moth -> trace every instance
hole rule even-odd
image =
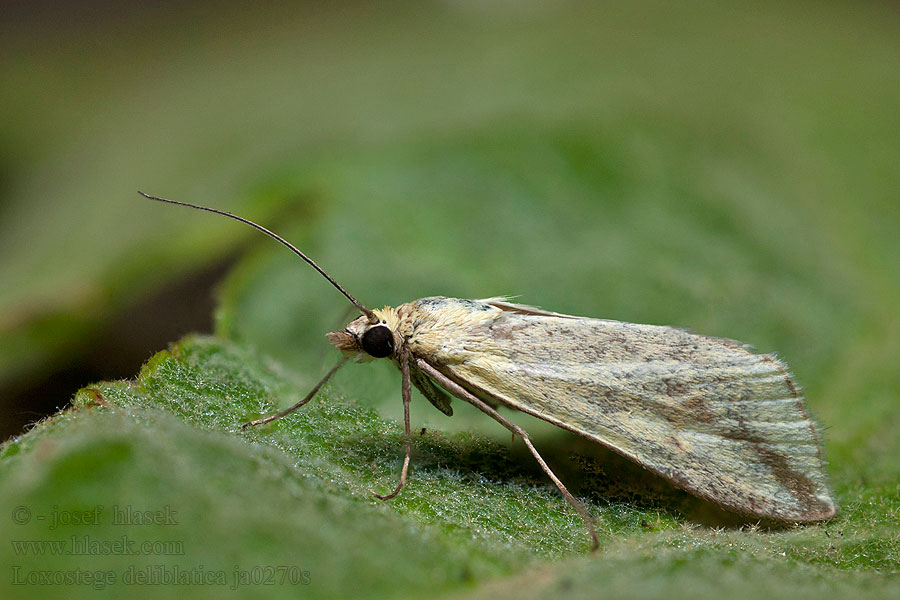
[[[725,509],[753,517],[793,522],[827,520],[838,512],[825,472],[816,426],[809,417],[804,398],[784,363],[771,354],[757,354],[739,341],[695,334],[675,327],[637,324],[556,313],[494,297],[480,300],[428,297],[394,307],[370,309],[360,303],[310,258],[279,235],[242,217],[217,209],[141,194],[147,198],[224,215],[253,227],[282,243],[322,275],[362,313],[342,330],[326,334],[343,357],[301,402],[276,414],[244,424],[244,428],[269,422],[300,408],[344,363],[388,359],[400,369],[404,422],[405,455],[398,485],[390,494],[374,496],[385,500],[396,496],[407,482],[411,455],[410,408],[412,385],[440,412],[452,416],[450,395],[472,404],[522,439],[544,472],[583,519],[594,550],[599,544],[591,515],[548,466],[524,430],[497,411],[501,407],[521,411],[592,440],[632,460],[683,489]]]

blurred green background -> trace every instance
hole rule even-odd
[[[383,4],[67,3],[5,7],[0,34],[0,421],[4,439],[68,403],[77,389],[94,381],[134,378],[149,356],[192,331],[214,331],[227,352],[251,352],[301,390],[311,386],[334,357],[322,333],[341,326],[348,313],[344,298],[283,248],[226,219],[142,200],[135,190],[226,209],[268,225],[304,249],[366,305],[394,305],[428,295],[483,297],[504,294],[559,312],[692,328],[701,333],[735,338],[785,358],[806,391],[809,407],[825,429],[826,457],[844,513],[835,531],[854,530],[863,560],[830,557],[827,547],[796,560],[825,571],[784,571],[767,542],[747,542],[756,563],[745,571],[803,583],[793,597],[818,594],[817,582],[833,570],[897,572],[900,474],[900,197],[900,14],[890,3],[627,3],[445,1]],[[332,391],[396,424],[400,412],[398,376],[387,364],[346,368],[336,379]],[[510,560],[486,561],[497,570],[449,580],[447,593],[497,595],[517,586],[543,591]],[[450,434],[472,430],[505,445],[509,436],[456,402],[457,415],[448,420],[416,397],[413,423]],[[626,528],[632,546],[605,556],[624,565],[600,574],[629,594],[629,580],[647,581],[643,551],[659,551],[641,533]],[[725,564],[714,548],[691,568],[656,571],[661,589]],[[546,445],[575,446],[578,442],[525,419]],[[736,589],[772,597],[749,577],[729,580]],[[654,535],[677,530],[686,523],[674,511]],[[553,566],[538,567],[540,585],[560,582]],[[576,522],[574,544],[554,547],[562,555],[582,551]],[[849,582],[887,593],[880,579]],[[591,587],[575,574],[569,584],[576,594]],[[512,578],[511,588],[484,582],[498,575]],[[500,551],[488,541],[478,547],[481,558]],[[28,434],[57,436],[45,423]],[[448,545],[466,557],[466,543],[456,540]],[[382,460],[395,460],[398,446],[389,445]],[[48,473],[44,492],[60,482]],[[36,495],[23,478],[19,491]]]

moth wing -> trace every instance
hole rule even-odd
[[[498,308],[503,311],[518,314],[555,317],[573,319],[581,319],[583,318],[549,311],[533,306],[509,302],[509,298],[504,296],[483,299],[474,301]]]
[[[825,474],[815,427],[809,418],[802,397],[783,363],[770,354],[755,354],[737,341],[697,335],[681,329],[559,315],[490,298],[486,303],[502,311],[492,321],[480,321],[479,334],[471,331],[458,348],[449,343],[428,359],[436,367],[480,398],[505,404],[603,444],[696,495],[737,512],[768,518],[798,521],[828,519],[837,512]]]

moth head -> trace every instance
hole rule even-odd
[[[326,334],[330,342],[343,353],[359,362],[365,362],[377,358],[384,358],[393,356],[397,347],[397,342],[395,333],[383,319],[373,324],[366,316],[361,316],[349,324],[344,330],[331,332]]]

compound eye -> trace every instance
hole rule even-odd
[[[364,351],[375,358],[380,358],[387,357],[393,354],[394,348],[394,341],[393,334],[387,326],[377,325],[366,330],[361,339],[361,343]]]

